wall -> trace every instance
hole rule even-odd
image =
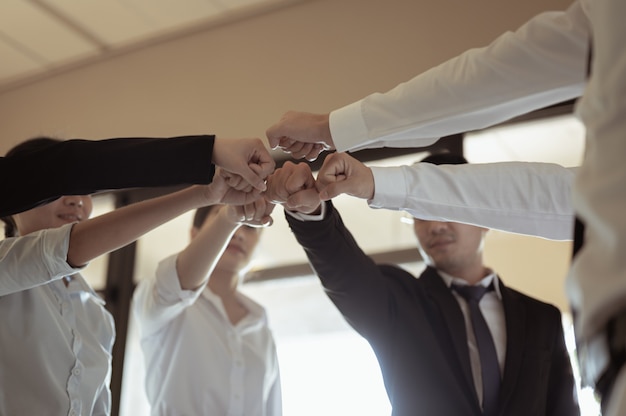
[[[71,70],[0,94],[0,154],[4,154],[9,147],[33,135],[46,134],[94,139],[118,136],[165,136],[196,133],[216,133],[223,136],[263,136],[265,129],[287,110],[325,111],[348,103],[372,92],[386,90],[416,74],[468,48],[484,45],[501,32],[515,28],[540,10],[564,8],[569,2],[562,0],[541,1],[463,0],[417,1],[413,0],[317,0],[301,2],[285,8],[200,32]]]
[[[565,8],[569,0],[483,1],[451,0],[310,0],[233,23],[178,37],[162,43],[81,66],[0,94],[0,155],[13,145],[29,137],[40,134],[95,139],[120,136],[168,136],[201,133],[215,133],[223,137],[254,136],[263,137],[265,129],[290,108],[321,113],[343,105],[375,91],[383,91],[469,48],[484,45],[505,30],[513,30],[539,11]],[[505,280],[564,306],[561,281],[568,263],[562,243],[545,247],[524,242],[524,251],[515,249],[519,243],[495,244],[490,260],[496,269],[505,268]],[[527,260],[542,253],[559,263],[547,272],[553,279],[549,285],[536,274],[537,264]],[[515,265],[504,257],[503,251],[517,254],[521,261]],[[537,276],[529,285],[527,275]]]

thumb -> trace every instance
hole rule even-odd
[[[345,181],[337,182],[331,183],[321,189],[319,193],[319,196],[322,201],[327,201],[341,194],[345,193],[347,187]]]
[[[266,135],[268,139],[269,146],[271,149],[275,149],[279,146],[280,142],[280,137],[276,137],[273,133],[271,128],[267,130]]]

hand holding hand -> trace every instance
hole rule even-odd
[[[213,161],[215,165],[220,167],[229,172],[241,183],[240,187],[233,187],[238,190],[242,190],[248,185],[260,191],[265,191],[265,180],[275,167],[275,162],[267,149],[261,140],[257,138],[247,139],[230,139],[216,138],[214,143],[213,152]]]
[[[302,112],[290,111],[283,115],[281,119],[275,124],[266,130],[266,134],[271,148],[280,148],[297,159],[304,158],[311,161],[316,159],[322,151],[335,148],[332,138],[329,125],[329,114],[315,114]]]
[[[309,166],[305,163],[294,164],[288,160],[282,167],[276,170],[267,180],[267,190],[265,194],[265,198],[272,202],[281,204],[287,209],[300,212],[307,214],[313,213],[319,209],[321,202],[317,191],[315,187],[315,180]]]
[[[346,153],[334,153],[327,156],[317,176],[316,187],[319,192],[319,196],[322,201],[326,201],[341,194],[345,194],[364,199],[371,199],[374,195],[374,178],[371,169],[356,159]]]

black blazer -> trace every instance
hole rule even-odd
[[[327,217],[321,221],[302,222],[286,214],[289,225],[305,251],[327,294],[353,328],[368,340],[378,359],[394,415],[458,416],[481,415],[472,377],[463,315],[457,301],[435,269],[429,267],[418,279],[397,266],[375,264],[359,247],[343,223],[339,214],[329,202]],[[499,414],[503,416],[567,416],[580,414],[571,364],[565,344],[560,312],[557,308],[524,295],[501,284],[507,335],[506,361],[499,403]]]
[[[214,174],[212,159],[214,137],[205,135],[170,138],[123,138],[92,141],[77,139],[63,141],[33,152],[9,157],[0,157],[0,217],[27,210],[65,195],[86,195],[97,191],[139,187],[151,187],[210,183]]]

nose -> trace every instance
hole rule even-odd
[[[431,233],[436,234],[440,233],[446,230],[448,226],[448,222],[436,221],[432,221],[429,228]]]
[[[65,202],[67,205],[74,206],[81,208],[83,207],[84,203],[82,196],[75,195],[77,196],[66,196],[65,198]]]

